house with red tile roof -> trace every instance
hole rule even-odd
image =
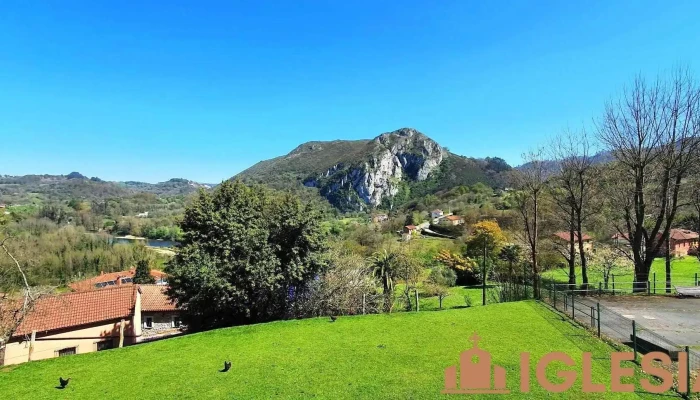
[[[448,215],[441,219],[440,220],[440,224],[447,225],[455,226],[464,224],[464,220],[461,216],[453,215]]]
[[[108,273],[103,273],[95,277],[71,283],[69,286],[73,291],[85,291],[105,288],[123,285],[133,285],[133,277],[135,273],[135,268],[128,269],[130,270]],[[159,270],[151,269],[150,274],[155,280],[156,285],[167,285],[167,274]]]
[[[182,333],[184,329],[180,322],[180,313],[165,293],[165,287],[156,285],[121,285],[109,288],[68,293],[41,298],[35,304],[32,310],[21,322],[14,334],[4,346],[3,356],[0,360],[0,365],[18,364],[23,362],[106,350]]]
[[[553,234],[555,240],[561,244],[569,245],[571,237],[570,232],[566,231],[560,231]],[[586,252],[591,251],[593,247],[593,238],[584,232],[582,238],[584,250]],[[574,244],[578,250],[578,234],[574,231]]]
[[[687,256],[690,249],[697,247],[698,245],[700,235],[693,231],[685,229],[671,229],[669,232],[670,246],[671,254],[676,257],[680,257]],[[626,234],[620,233],[616,233],[611,238],[616,244],[628,246],[630,244]],[[664,239],[659,251],[658,256],[665,256],[667,247]],[[657,238],[661,237],[660,233]]]

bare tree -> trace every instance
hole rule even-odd
[[[512,175],[513,183],[518,191],[514,197],[516,208],[523,224],[525,240],[530,254],[533,277],[533,289],[536,297],[539,292],[539,276],[538,259],[539,241],[542,199],[545,193],[547,172],[542,148],[523,155],[524,165]]]
[[[552,188],[553,198],[559,209],[566,214],[568,223],[569,241],[568,257],[566,257],[570,267],[570,284],[575,284],[575,260],[577,252],[581,264],[582,284],[588,286],[587,255],[584,249],[584,235],[583,228],[586,222],[601,209],[593,206],[597,173],[593,158],[593,148],[586,131],[576,132],[567,131],[555,138],[551,145],[551,154],[558,167],[557,173],[550,181]],[[576,243],[577,251],[574,248]]]
[[[22,278],[22,294],[19,296],[12,296],[11,293],[4,293],[0,294],[0,349],[4,346],[14,334],[26,317],[32,310],[36,302],[43,296],[51,292],[51,288],[41,287],[33,287],[29,285],[26,275],[21,265],[17,259],[8,248],[7,245],[12,236],[7,236],[0,241],[0,247],[3,251],[13,262]]]
[[[668,236],[677,211],[682,205],[679,199],[682,185],[698,158],[700,127],[700,90],[688,71],[679,71],[669,80],[658,79],[650,84],[638,76],[631,88],[625,91],[620,100],[607,103],[604,115],[598,126],[598,136],[611,152],[616,162],[615,171],[618,175],[617,184],[610,187],[614,192],[609,198],[617,202],[611,205],[616,214],[616,229],[630,241],[632,260],[635,266],[635,291],[645,291],[653,258],[658,254],[664,241]],[[667,280],[670,285],[670,271],[667,266]]]
[[[576,282],[576,249],[575,245],[576,241],[576,222],[573,202],[568,192],[560,187],[557,179],[549,182],[548,188],[555,207],[554,211],[558,218],[566,221],[567,225],[568,240],[562,241],[555,239],[552,243],[554,250],[560,254],[567,262],[569,269],[569,278],[568,282],[572,289]]]

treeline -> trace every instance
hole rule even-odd
[[[24,218],[34,216],[48,219],[59,225],[66,224],[71,224],[84,227],[87,231],[98,232],[104,231],[117,235],[124,235],[143,236],[151,239],[180,240],[182,232],[177,225],[183,213],[186,197],[182,196],[167,198],[161,198],[151,193],[141,193],[136,195],[120,198],[102,200],[84,201],[73,199],[63,202],[48,202],[34,208],[35,212],[13,215],[13,220],[18,221]]]
[[[80,227],[69,225],[61,226],[47,219],[30,218],[19,222],[12,222],[2,227],[1,239],[5,239],[5,245],[13,256],[17,259],[26,275],[30,286],[63,286],[73,281],[97,275],[103,272],[111,272],[129,269],[135,265],[137,261],[145,259],[155,261],[155,255],[143,246],[127,244],[113,244],[109,235],[102,233],[91,233]],[[0,291],[5,291],[22,286],[22,278],[12,259],[3,253],[0,257]]]

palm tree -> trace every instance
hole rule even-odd
[[[393,306],[394,278],[396,271],[396,264],[398,256],[396,252],[384,249],[375,253],[370,260],[373,267],[375,276],[382,281],[384,300],[384,308],[385,312],[391,312]]]

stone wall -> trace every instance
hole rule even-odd
[[[179,317],[179,312],[148,312],[144,311],[141,318],[143,327],[142,332],[142,337],[146,338],[169,333],[179,333],[181,329],[173,325],[173,317]],[[147,321],[152,318],[152,328],[147,328]]]

